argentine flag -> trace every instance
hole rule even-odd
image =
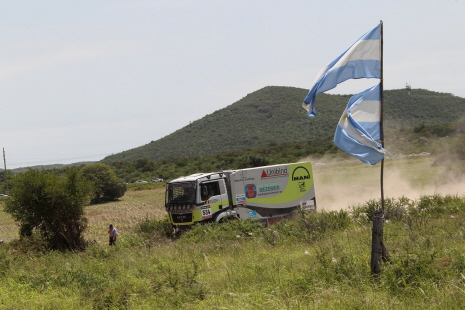
[[[358,94],[351,97],[345,110],[338,124],[334,138],[334,142],[337,147],[349,154],[368,164],[374,165],[384,158],[384,153],[387,152],[376,140],[380,140],[380,108],[381,94],[380,83]]]
[[[316,112],[314,106],[316,95],[334,88],[340,83],[349,79],[370,78],[380,78],[381,54],[381,22],[378,26],[365,34],[348,49],[333,61],[321,70],[316,79],[313,86],[304,100],[303,108],[307,110],[308,116],[315,116]]]

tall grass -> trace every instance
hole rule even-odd
[[[265,227],[254,221],[242,221],[196,226],[174,240],[163,206],[164,188],[127,191],[120,201],[86,207],[86,216],[89,220],[89,228],[85,235],[90,244],[83,253],[44,252],[39,240],[16,242],[17,230],[11,219],[0,211],[0,238],[8,241],[0,245],[0,309],[365,309],[461,309],[465,301],[465,203],[462,196],[433,194],[410,198],[401,194],[385,200],[384,240],[392,261],[383,265],[380,277],[375,282],[370,272],[372,213],[381,206],[378,199],[359,200],[346,209],[347,199],[341,201],[339,210],[298,214],[290,220]],[[356,184],[348,188],[351,198],[357,198],[367,191],[378,197],[378,175],[372,168],[351,163],[347,169],[328,164],[315,167],[316,188],[319,206],[333,201],[335,189],[340,190],[349,182]],[[400,172],[409,175],[408,184],[424,188],[434,172],[429,159],[421,157]],[[121,235],[117,247],[108,247],[106,231],[109,223],[114,223]]]
[[[122,236],[114,248],[102,243],[93,243],[82,253],[41,252],[14,242],[0,245],[0,304],[2,309],[136,309],[419,309],[461,309],[465,298],[465,238],[463,222],[465,218],[465,203],[462,197],[434,195],[413,200],[404,197],[387,199],[386,208],[385,242],[391,254],[392,264],[385,264],[378,282],[373,280],[369,267],[371,243],[370,213],[379,206],[379,200],[353,206],[348,210],[302,214],[272,226],[264,227],[254,221],[233,221],[222,224],[199,225],[186,232],[178,239],[171,239],[169,223],[164,219],[142,218],[132,232]]]

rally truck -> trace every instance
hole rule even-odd
[[[316,203],[312,167],[309,162],[294,163],[208,173],[199,173],[180,177],[166,183],[165,205],[170,221],[174,228],[183,230],[194,224],[210,222],[220,222],[226,219],[256,219],[267,225],[289,217],[298,210],[316,211]]]

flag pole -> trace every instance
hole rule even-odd
[[[384,156],[381,162],[380,180],[381,194],[381,208],[374,211],[372,235],[371,271],[374,275],[378,275],[381,271],[381,267],[382,261],[390,262],[390,255],[384,243],[384,217],[385,213],[383,180],[384,178]],[[380,141],[384,150],[383,112],[383,47],[383,23],[381,20],[380,35],[380,87],[381,91],[380,106]]]
[[[383,81],[383,23],[381,19],[380,36],[380,87],[381,91],[380,106],[380,134],[381,144],[384,150],[384,138],[383,117],[383,105],[384,98],[383,94],[384,90]],[[385,205],[384,204],[384,181],[383,183],[384,177],[384,156],[381,161],[380,176],[381,201],[381,208],[384,214]]]

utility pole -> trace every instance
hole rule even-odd
[[[6,168],[6,161],[5,150],[3,147],[3,151],[4,167],[4,173],[6,184],[6,192],[8,193],[9,190],[8,185],[7,171]]]

